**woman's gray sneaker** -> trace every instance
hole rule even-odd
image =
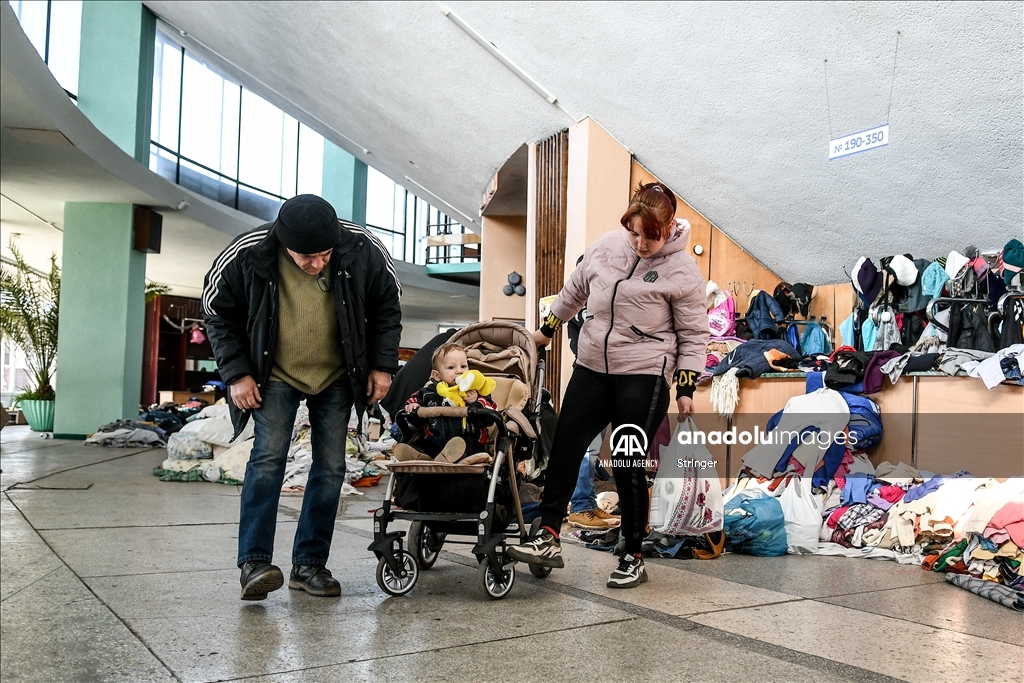
[[[643,559],[631,554],[625,553],[620,556],[619,562],[617,567],[611,574],[607,584],[608,588],[631,588],[647,581],[648,577],[644,564]]]
[[[509,546],[506,550],[506,554],[513,559],[519,561],[544,567],[563,568],[564,564],[561,553],[559,540],[547,530],[543,530],[538,536],[524,544],[513,546]]]

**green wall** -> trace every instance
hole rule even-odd
[[[96,127],[128,154],[140,162],[148,165],[155,48],[155,16],[138,1],[93,1],[83,2],[82,14],[78,105]]]
[[[129,204],[97,203],[65,203],[55,417],[54,433],[59,436],[74,437],[94,432],[98,426],[118,419],[137,418],[141,385],[144,320],[145,254],[133,249],[133,207]]]
[[[333,143],[325,139],[324,144],[323,179],[322,196],[332,204],[340,218],[365,226],[366,222],[367,165]]]

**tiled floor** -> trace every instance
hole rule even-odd
[[[375,557],[369,552],[370,514],[383,490],[341,501],[330,567],[344,586],[341,599],[322,599],[282,589],[261,603],[240,602],[235,564],[239,490],[214,483],[164,483],[151,476],[164,451],[101,449],[65,441],[44,440],[21,426],[2,430],[0,518],[0,678],[4,681],[372,681],[385,680],[636,681],[985,681],[1024,681],[1024,616],[944,583],[940,575],[889,562],[810,556],[767,558],[727,555],[711,562],[648,560],[651,581],[636,590],[618,591],[604,587],[613,556],[565,544],[566,569],[536,580],[521,566],[511,595],[499,602],[478,597],[475,562],[466,550],[452,545],[406,598],[387,597],[374,583]],[[280,506],[276,562],[286,568],[301,497],[285,496]]]

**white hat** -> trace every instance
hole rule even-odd
[[[912,285],[917,281],[918,271],[914,263],[903,254],[898,254],[893,257],[888,266],[895,277],[898,284],[908,287]]]
[[[850,273],[850,277],[854,288],[858,293],[863,293],[858,280],[859,270],[866,260],[866,257],[861,257],[857,260]]]
[[[949,253],[946,260],[945,271],[950,279],[954,279],[964,267],[968,265],[970,261],[967,257],[954,250]]]

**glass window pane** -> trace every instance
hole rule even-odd
[[[239,203],[237,208],[241,211],[268,221],[273,221],[277,216],[282,200],[254,189],[239,185]]]
[[[182,57],[181,48],[162,33],[158,31],[156,35],[153,104],[151,131],[152,139],[170,149],[178,151],[179,109]]]
[[[227,82],[219,75],[206,67],[191,55],[186,53],[184,65],[181,116],[181,155],[200,164],[234,177],[237,171],[237,151],[239,88]]]
[[[151,145],[150,163],[149,168],[154,172],[172,182],[177,182],[177,156]]]
[[[282,154],[281,178],[277,189],[271,188],[267,189],[287,198],[295,196],[297,187],[297,172],[299,124],[297,120],[286,114],[283,119],[282,134],[283,147]]]
[[[188,162],[182,159],[178,176],[178,184],[197,193],[219,202],[230,206],[234,205],[235,191],[235,183],[219,175],[197,165]]]
[[[290,136],[292,153],[290,185],[294,188],[295,143],[297,134],[295,119],[289,125],[283,112],[253,93],[243,89],[241,108],[241,138],[239,180],[262,190],[283,196],[282,189],[285,166],[284,162],[285,138]]]
[[[323,137],[304,125],[300,127],[297,184],[297,194],[309,194],[322,195],[324,141]]]
[[[66,1],[52,2],[51,9],[48,65],[58,83],[67,91],[77,95],[78,87],[82,1]]]
[[[394,207],[395,183],[389,178],[372,167],[369,167],[367,177],[367,195],[366,218],[367,224],[390,229],[394,223]]]
[[[43,0],[23,0],[10,3],[21,24],[22,29],[38,52],[41,58],[45,57],[46,39],[47,2]]]
[[[385,245],[393,259],[397,259],[402,260],[402,236],[393,232],[376,229],[372,227],[367,228]]]

